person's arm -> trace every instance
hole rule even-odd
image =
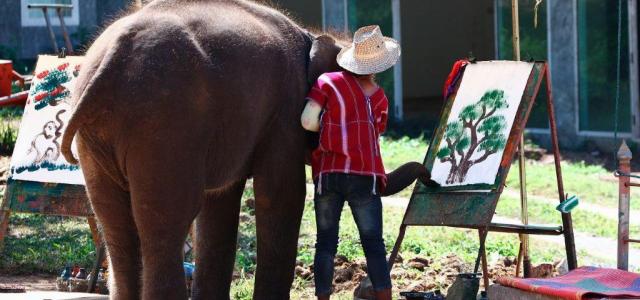
[[[302,127],[307,130],[314,132],[318,132],[320,127],[320,116],[322,108],[315,100],[309,99],[302,113],[301,120]]]
[[[318,132],[320,128],[320,115],[327,100],[328,96],[328,88],[326,84],[321,80],[317,80],[312,87],[308,94],[306,98],[308,100],[304,109],[301,116],[301,124],[304,129],[314,132]]]

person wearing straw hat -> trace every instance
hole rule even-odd
[[[382,35],[379,26],[373,25],[360,28],[354,34],[353,43],[341,50],[337,57],[337,62],[345,71],[322,74],[316,81],[307,97],[308,101],[302,114],[301,123],[306,130],[319,132],[319,146],[312,152],[311,161],[313,177],[316,187],[314,202],[317,230],[316,252],[314,259],[314,279],[318,299],[329,299],[332,285],[334,261],[338,243],[339,221],[344,201],[348,202],[358,229],[366,258],[368,271],[377,299],[391,299],[391,283],[382,233],[382,206],[380,196],[386,185],[386,176],[380,153],[378,138],[386,129],[388,114],[388,100],[383,89],[376,84],[374,75],[393,66],[401,54],[399,42]]]

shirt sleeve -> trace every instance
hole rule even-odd
[[[388,99],[384,94],[379,101],[375,105],[373,111],[376,123],[376,126],[380,135],[386,131],[388,117]]]
[[[330,94],[332,91],[327,83],[319,79],[314,83],[314,84],[309,92],[306,97],[306,98],[314,101],[322,107],[324,107],[328,99]]]

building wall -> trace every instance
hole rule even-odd
[[[418,98],[441,97],[443,84],[454,61],[459,58],[466,58],[471,51],[480,60],[493,59],[495,51],[494,34],[494,19],[493,0],[476,0],[472,1],[462,0],[434,1],[414,0],[401,0],[401,8],[402,34],[401,38],[403,53],[403,86],[404,98]]]
[[[99,0],[96,4],[95,12],[97,10],[97,23],[100,24],[110,23],[112,19],[118,16],[122,11],[127,9],[132,2],[135,2],[132,0]]]
[[[21,38],[20,43],[21,49],[20,53],[22,58],[34,58],[41,54],[54,54],[54,50],[49,37],[47,26],[37,26],[35,27],[21,27]],[[97,22],[96,0],[82,0],[77,2],[79,3],[79,25],[75,26],[66,26],[69,35],[73,35],[80,30],[90,32],[96,31]],[[58,18],[51,18],[52,26],[55,34],[58,47],[64,47],[65,45]],[[77,45],[77,39],[72,36],[71,40],[74,45],[74,49]],[[18,21],[18,26],[21,26],[20,21]]]
[[[296,21],[307,28],[322,29],[322,0],[272,0],[273,4],[277,7],[283,10]]]
[[[21,0],[6,0],[0,2],[0,45],[16,51],[18,59],[34,59],[40,54],[54,54],[54,50],[50,40],[48,31],[46,26],[37,26],[23,27],[21,23]],[[81,39],[89,38],[97,31],[102,23],[107,21],[121,10],[127,7],[131,0],[79,0],[79,25],[75,26],[71,26],[67,25],[67,32],[72,35],[71,39],[76,48]],[[53,30],[55,34],[58,47],[64,47],[64,41],[57,17],[51,19]]]
[[[19,50],[21,36],[20,27],[20,0],[5,0],[0,2],[0,46],[15,50]]]

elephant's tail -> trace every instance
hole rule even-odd
[[[85,125],[91,122],[98,114],[100,109],[104,109],[102,102],[104,102],[105,94],[108,90],[109,80],[106,78],[110,68],[109,66],[113,59],[117,47],[110,47],[105,53],[103,57],[94,61],[85,61],[82,66],[81,72],[90,72],[93,74],[85,74],[85,80],[78,82],[81,86],[75,87],[77,97],[73,105],[68,123],[63,135],[61,147],[61,151],[65,159],[72,164],[78,164],[79,162],[72,152],[71,148],[73,140],[77,132]]]

